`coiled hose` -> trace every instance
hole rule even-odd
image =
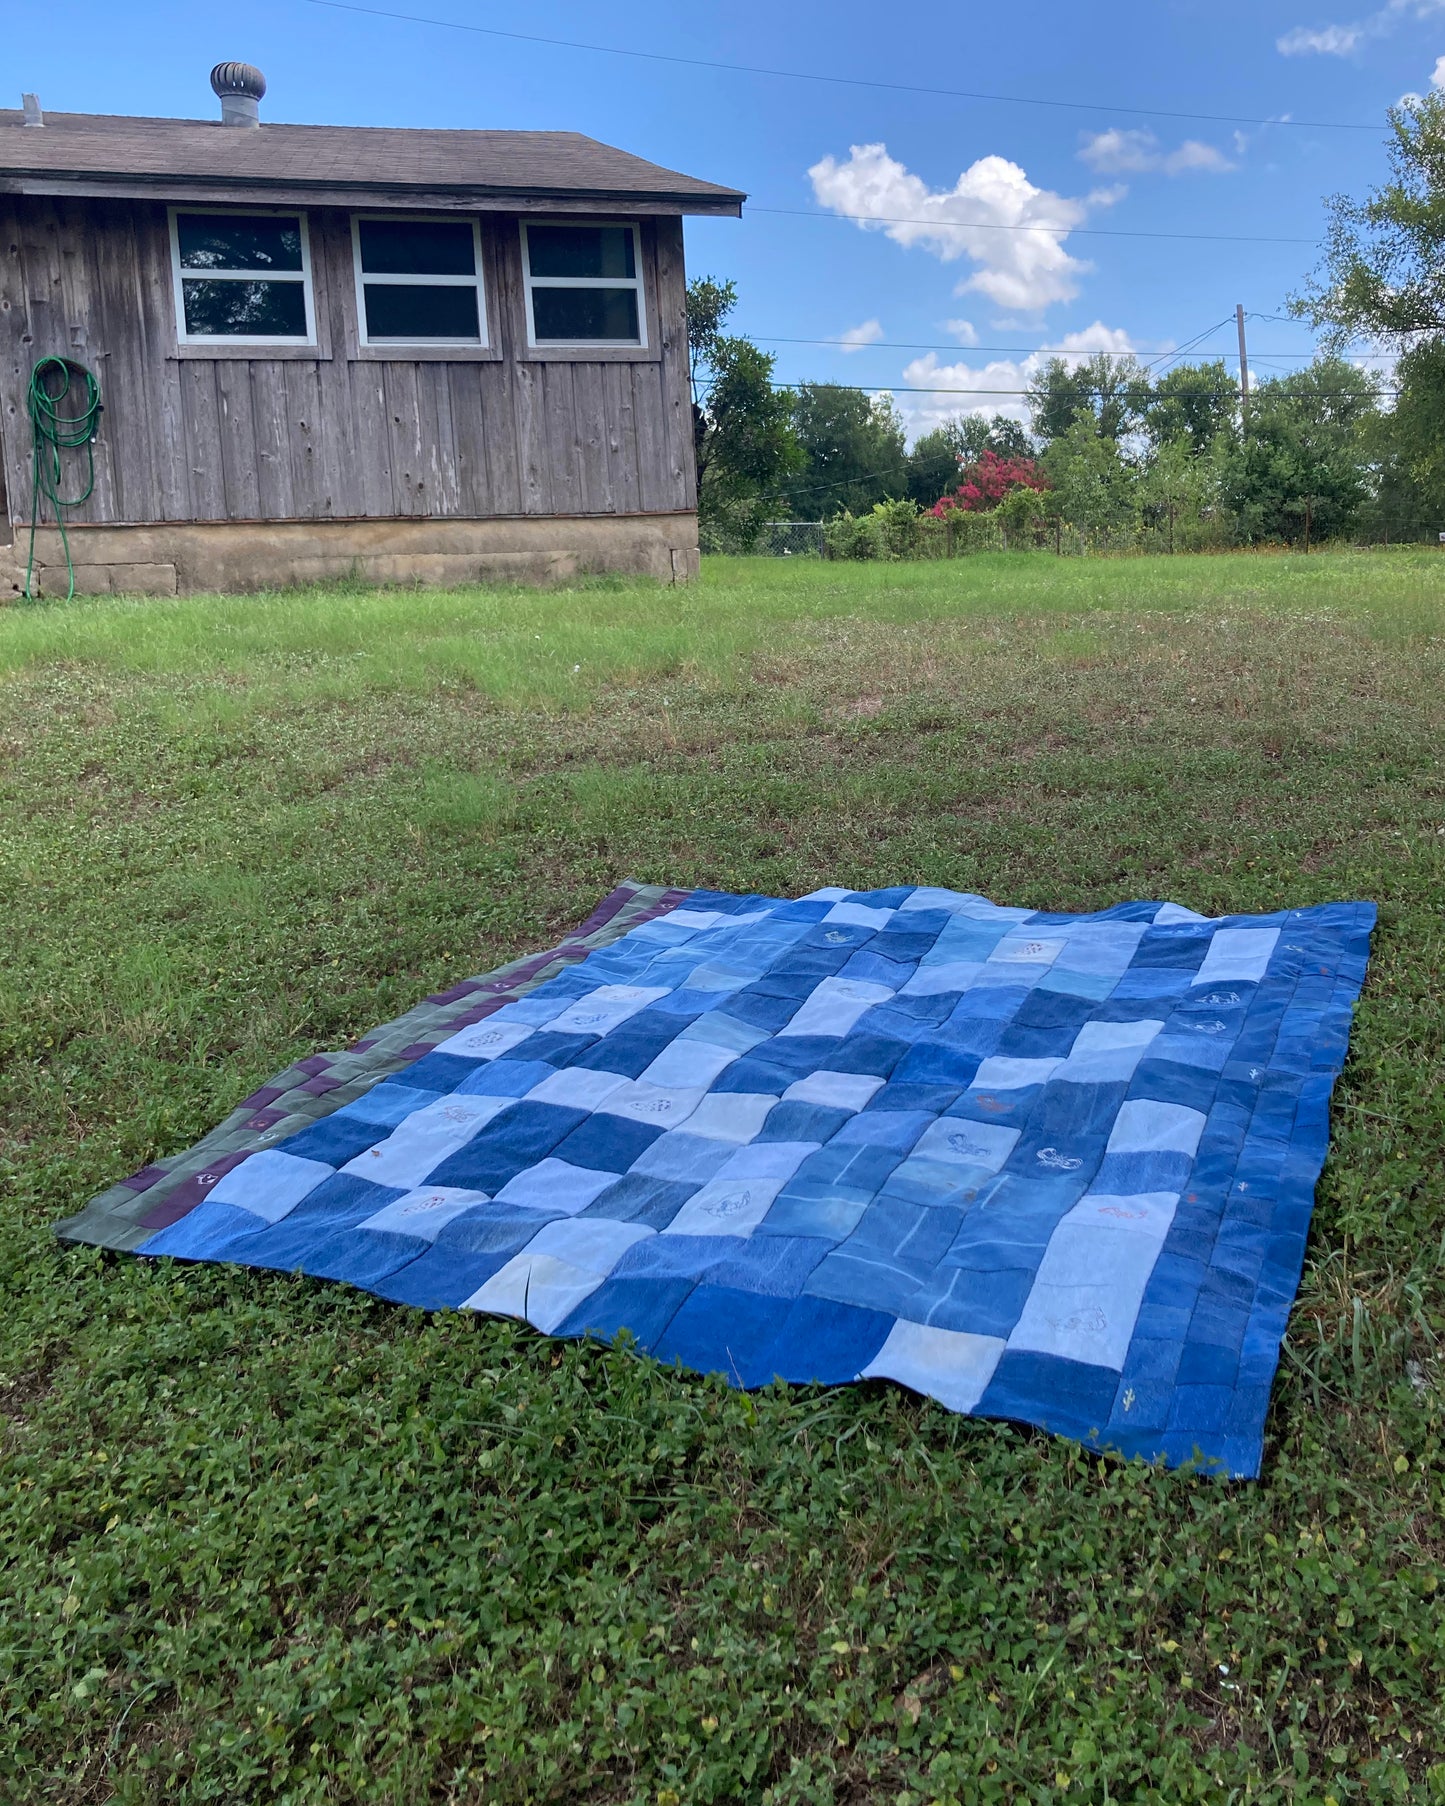
[[[47,356],[35,362],[27,389],[27,409],[32,431],[32,515],[24,597],[32,600],[36,535],[43,496],[53,509],[65,555],[68,575],[67,601],[74,597],[75,575],[63,511],[82,505],[92,494],[95,479],[94,450],[102,406],[99,382],[88,368],[63,357]],[[86,453],[85,480],[78,493],[63,496],[64,454],[81,451]],[[64,403],[78,384],[83,404],[79,411],[60,411]]]

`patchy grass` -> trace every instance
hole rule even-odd
[[[1013,557],[900,568],[718,560],[690,594],[611,584],[546,595],[476,592],[87,602],[0,614],[0,1181],[0,1562],[0,1798],[33,1801],[685,1802],[1336,1801],[1445,1800],[1445,1484],[1442,1473],[1445,1222],[1445,557],[1399,555],[1106,561]],[[621,876],[791,895],[824,884],[940,883],[1054,910],[1166,895],[1213,913],[1370,895],[1383,913],[1273,1413],[1263,1484],[1228,1486],[1094,1460],[1062,1441],[962,1418],[889,1386],[742,1395],[613,1350],[550,1342],[511,1325],[408,1313],[314,1281],[60,1250],[46,1226],[122,1173],[191,1141],[296,1053],[340,1043],[452,978],[548,941]]]

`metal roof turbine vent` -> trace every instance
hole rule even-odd
[[[266,81],[260,70],[245,62],[221,62],[213,68],[210,78],[212,89],[221,100],[222,124],[226,126],[255,127],[259,126],[259,102],[266,92]]]

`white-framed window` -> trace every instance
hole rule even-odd
[[[352,227],[359,335],[361,345],[488,345],[480,226],[475,219],[420,218],[416,216],[353,215]]]
[[[556,347],[575,348],[613,346],[644,347],[647,343],[640,235],[637,224],[583,220],[527,221],[520,226],[529,345],[535,348]]]
[[[261,210],[242,212],[171,208],[170,229],[178,338],[184,344],[225,342],[264,345],[315,344],[315,312],[306,214],[297,211]]]

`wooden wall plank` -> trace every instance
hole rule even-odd
[[[294,428],[290,414],[285,362],[257,360],[249,365],[255,451],[259,518],[278,520],[296,518],[299,511],[294,495],[291,444]]]
[[[194,519],[227,519],[225,474],[222,447],[222,418],[217,386],[217,362],[194,360],[180,364],[180,380],[184,434],[183,454],[186,458]]]
[[[497,363],[483,363],[474,366],[481,403],[481,431],[487,471],[486,512],[502,515],[517,515],[523,512],[522,479],[519,442],[512,403],[513,367]]]
[[[89,367],[101,388],[102,414],[94,450],[94,488],[88,502],[67,512],[67,519],[81,521],[103,519],[124,512],[124,474],[129,473],[132,489],[145,494],[144,472],[135,462],[148,456],[147,434],[138,428],[132,394],[139,372],[128,334],[118,357],[108,356],[103,346],[91,345],[91,297],[114,287],[113,265],[125,260],[108,220],[106,231],[87,231],[84,204],[60,199],[54,202],[58,278],[55,352]],[[63,493],[74,494],[89,472],[85,452],[66,453]],[[82,398],[78,386],[64,407],[78,407]]]
[[[236,519],[262,519],[250,360],[232,358],[216,362],[216,382],[220,411],[221,448],[226,517]]]
[[[16,364],[20,436],[27,465],[22,497],[29,516],[33,489],[33,435],[26,407],[26,396],[34,365],[46,356],[72,357],[86,363],[101,383],[103,401],[109,386],[107,364],[99,349],[72,343],[71,325],[85,320],[85,289],[95,282],[86,244],[77,241],[73,203],[46,200],[28,218],[22,216],[19,243],[23,274],[25,321]],[[102,417],[101,433],[94,449],[94,489],[87,503],[67,511],[67,519],[81,521],[106,518],[115,509],[115,435]],[[62,494],[76,494],[90,469],[85,453],[74,453],[63,456]],[[42,519],[52,519],[51,510],[42,507]]]
[[[657,302],[662,354],[660,371],[666,463],[665,482],[671,508],[684,509],[696,506],[696,486],[686,324],[686,286],[681,218],[655,220],[650,227],[655,257]]]
[[[632,385],[628,365],[614,364],[604,367],[605,415],[612,497],[617,511],[624,514],[636,512],[641,505]]]
[[[611,365],[579,362],[572,367],[574,415],[579,481],[579,510],[586,513],[603,514],[615,512],[609,456],[604,373]]]
[[[320,388],[315,362],[287,362],[277,365],[285,392],[286,445],[290,463],[292,505],[298,518],[321,518],[334,511],[332,505],[335,485],[326,464],[325,449],[320,427]]]
[[[322,368],[329,380],[326,399],[329,414],[344,435],[345,505],[338,511],[350,515],[386,517],[396,513],[393,479],[393,450],[385,382],[386,364],[351,362],[338,358]]]
[[[552,512],[575,515],[584,511],[580,473],[580,450],[577,441],[574,376],[574,366],[568,363],[548,363],[543,366],[545,453],[552,476]]]
[[[543,364],[517,364],[511,368],[515,431],[518,448],[521,494],[520,512],[526,514],[545,514],[554,512],[554,472],[550,460],[544,413]]]
[[[417,365],[389,361],[382,366],[387,414],[386,427],[391,449],[393,511],[398,515],[427,513],[426,477],[430,460],[424,438],[420,415],[421,405]]]
[[[417,382],[422,414],[422,451],[427,460],[425,505],[422,511],[431,516],[455,516],[461,512],[462,486],[448,366],[442,363],[428,362],[417,366]]]
[[[137,522],[167,515],[166,499],[175,495],[177,480],[162,473],[177,466],[173,448],[166,443],[160,393],[163,363],[152,356],[152,338],[145,319],[146,290],[139,278],[142,256],[149,253],[136,231],[136,207],[114,202],[104,207],[101,219],[87,235],[93,249],[98,312],[110,389],[103,417],[103,430],[109,435],[114,473],[114,517]],[[76,229],[83,232],[87,223],[82,204],[77,203]],[[95,327],[87,320],[81,328],[91,340]]]
[[[20,340],[25,324],[18,223],[14,201],[7,195],[0,195],[0,509],[0,530],[8,518],[18,535],[21,522],[29,517],[28,458],[22,457],[21,447],[27,436],[19,398]]]
[[[627,366],[631,376],[633,397],[633,415],[637,444],[640,502],[645,512],[666,510],[673,505],[671,489],[667,482],[667,446],[665,437],[660,364],[638,363]]]
[[[453,512],[461,516],[493,513],[487,457],[481,386],[477,378],[482,365],[431,365],[445,391],[445,407],[449,419],[454,453],[455,488]]]
[[[161,518],[182,521],[191,515],[188,466],[179,452],[182,442],[180,363],[173,355],[175,336],[169,255],[169,230],[165,207],[159,203],[135,206],[132,215],[138,304],[135,313],[155,454],[156,490]]]

